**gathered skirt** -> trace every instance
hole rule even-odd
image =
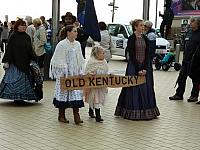
[[[146,120],[153,119],[160,115],[159,109],[158,108],[156,104],[155,91],[154,93],[153,83],[153,79],[152,72],[147,69],[146,79],[146,83],[142,84],[137,86],[127,87],[122,88],[118,101],[115,112],[115,116],[120,116],[126,119],[135,120]],[[129,62],[127,66],[126,73],[126,75],[135,75],[135,66],[131,63],[133,62]]]
[[[37,94],[36,94],[34,90],[34,86],[30,75],[28,75],[18,69],[14,65],[10,65],[10,66],[5,72],[5,74],[0,84],[0,98],[4,99],[17,100],[38,100]]]
[[[84,107],[83,97],[83,93],[82,90],[68,90],[62,91],[60,85],[60,78],[58,78],[56,79],[55,90],[55,94],[53,100],[53,105],[57,108],[79,108]]]

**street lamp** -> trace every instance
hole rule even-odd
[[[118,10],[116,9],[120,7],[116,6],[115,5],[115,0],[112,1],[114,2],[110,2],[108,5],[108,6],[112,6],[112,11],[111,9],[112,13],[112,22],[114,22],[114,18],[115,10]]]

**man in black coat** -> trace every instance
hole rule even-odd
[[[197,83],[199,91],[200,89],[200,46],[199,46],[194,53],[192,57],[190,68],[189,76],[192,80],[193,81]],[[200,104],[200,101],[196,103],[196,104]]]
[[[177,81],[178,87],[174,96],[169,97],[170,100],[183,100],[183,95],[185,91],[186,81],[189,74],[192,57],[197,48],[200,46],[200,18],[196,17],[192,17],[190,23],[191,30],[188,31],[188,33],[186,33],[185,41],[184,42],[184,53],[183,58],[182,65]],[[198,83],[194,80],[192,80],[193,86],[191,93],[191,95],[187,101],[190,102],[194,102],[198,101],[199,92],[198,87]]]

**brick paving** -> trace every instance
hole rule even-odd
[[[172,67],[168,72],[160,71],[154,71],[155,87],[157,102],[161,114],[157,119],[149,121],[132,121],[114,117],[114,112],[120,90],[120,88],[113,89],[109,89],[108,98],[102,110],[102,116],[105,120],[104,123],[96,123],[95,120],[88,117],[88,106],[86,103],[85,107],[80,110],[81,118],[85,121],[81,127],[74,124],[73,119],[72,109],[67,109],[66,115],[70,122],[69,124],[65,124],[57,122],[57,111],[52,104],[52,99],[54,91],[54,81],[44,81],[44,99],[38,103],[27,103],[22,106],[17,106],[11,101],[0,99],[0,150],[95,150],[93,149],[100,150],[200,150],[200,144],[198,140],[200,139],[200,105],[196,105],[195,103],[189,103],[185,100],[190,96],[191,82],[189,78],[183,101],[169,101],[167,98],[175,93],[174,85],[178,73]],[[120,57],[113,56],[113,57],[109,64],[110,71],[117,74],[123,74],[126,67],[126,62]],[[3,76],[3,70],[1,64],[0,69],[0,80]]]

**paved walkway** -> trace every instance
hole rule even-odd
[[[54,81],[48,81],[44,82],[44,99],[38,103],[28,103],[22,106],[17,106],[11,101],[0,100],[0,150],[200,150],[200,145],[199,141],[200,137],[200,106],[193,103],[189,103],[185,100],[190,96],[191,80],[188,80],[186,92],[183,101],[169,101],[168,96],[173,95],[175,90],[173,87],[178,73],[172,67],[168,72],[160,71],[154,71],[155,83],[155,88],[157,99],[157,103],[161,113],[158,119],[147,121],[132,121],[114,117],[114,112],[120,90],[120,88],[114,89],[109,89],[108,99],[102,111],[102,116],[105,120],[104,123],[96,123],[95,120],[88,117],[88,106],[86,103],[85,107],[80,110],[81,117],[84,121],[83,126],[76,126],[73,121],[72,109],[66,110],[66,115],[70,122],[69,124],[65,124],[57,122],[57,111],[52,104],[52,99],[54,91]],[[123,74],[126,67],[126,62],[124,62],[122,57],[117,57],[115,56],[109,64],[110,70],[118,74]],[[0,67],[0,79],[3,75],[2,65]]]

